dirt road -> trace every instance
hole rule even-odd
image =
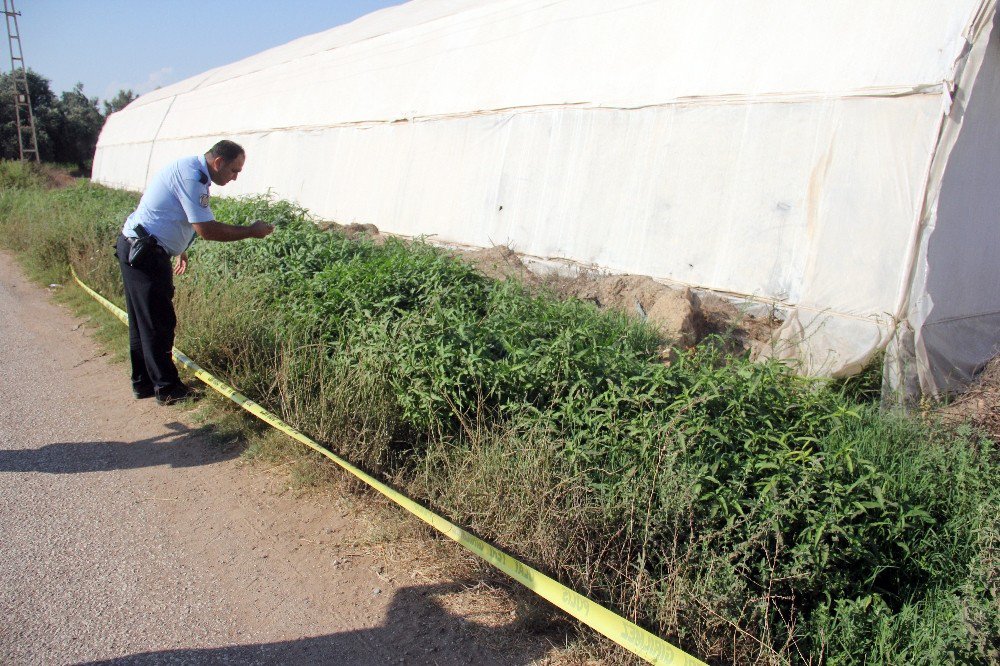
[[[512,616],[506,625],[482,621],[466,602],[460,614],[449,601],[459,594],[469,598],[468,584],[415,575],[412,564],[356,545],[364,520],[323,498],[294,496],[281,475],[240,462],[236,446],[211,440],[211,426],[194,425],[187,412],[132,399],[124,366],[110,363],[74,317],[48,300],[46,291],[27,282],[10,257],[0,254],[0,664],[131,663],[526,664],[545,657],[543,641],[525,639]]]

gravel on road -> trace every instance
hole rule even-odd
[[[469,585],[445,579],[415,579],[404,563],[386,562],[357,545],[358,518],[323,501],[291,492],[285,479],[239,460],[237,446],[211,438],[212,424],[196,424],[185,410],[132,399],[125,366],[113,363],[73,316],[49,301],[46,290],[27,281],[9,254],[0,253],[0,616],[0,664],[133,663],[526,664],[546,657],[542,640],[525,640],[513,619],[504,627],[458,614],[445,601]]]

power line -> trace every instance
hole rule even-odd
[[[15,10],[14,0],[4,0],[4,13],[6,18],[10,52],[16,123],[17,128],[20,156],[21,160],[29,159],[33,154],[35,162],[41,162],[37,146],[37,137],[22,49],[20,35],[16,18],[21,14]],[[27,121],[22,123],[22,118]]]

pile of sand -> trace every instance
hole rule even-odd
[[[368,224],[354,223],[343,225],[330,221],[317,221],[317,226],[324,231],[332,231],[343,234],[352,240],[359,240],[365,238],[369,239],[378,244],[385,242],[385,237],[380,232],[377,226],[373,224]]]
[[[534,274],[510,247],[500,245],[485,249],[458,251],[459,255],[487,276],[497,279],[517,278],[531,288],[544,288],[564,298],[575,298],[593,303],[599,308],[616,310],[634,318],[646,321],[658,329],[665,339],[675,346],[691,346],[709,335],[719,335],[732,352],[747,351],[754,343],[770,341],[772,331],[782,322],[774,316],[756,317],[745,312],[729,301],[714,295],[698,294],[687,288],[672,288],[645,276],[583,273],[573,277]]]
[[[488,277],[499,280],[514,278],[518,279],[528,286],[539,286],[542,282],[542,278],[531,271],[514,251],[503,244],[489,248],[470,250],[455,250],[456,254],[464,260],[471,264],[480,272]]]

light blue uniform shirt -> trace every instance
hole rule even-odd
[[[141,224],[148,233],[155,237],[160,245],[172,256],[178,256],[187,249],[196,234],[191,223],[214,221],[214,215],[209,206],[209,189],[211,182],[205,157],[200,155],[182,158],[168,165],[156,174],[142,196],[138,207],[126,220],[122,232],[127,237],[136,238],[135,226]]]

